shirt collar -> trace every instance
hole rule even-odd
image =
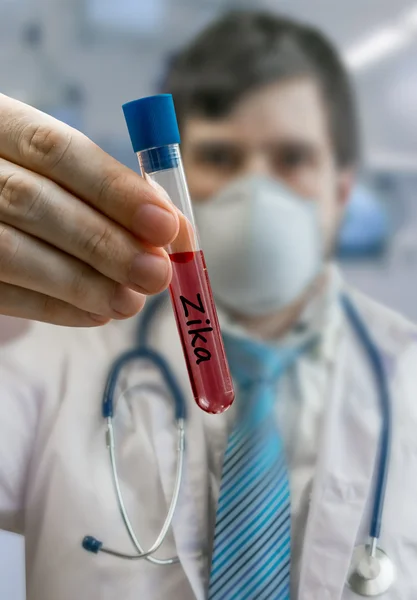
[[[310,301],[294,326],[287,334],[271,343],[280,346],[299,346],[317,337],[317,343],[311,349],[312,357],[331,363],[335,358],[335,353],[340,326],[342,322],[342,313],[339,299],[343,284],[338,268],[334,264],[330,264],[326,267],[328,276],[323,290]],[[244,327],[232,319],[226,312],[219,310],[219,318],[222,329],[233,335],[240,337],[251,337]]]

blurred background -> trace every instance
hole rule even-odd
[[[352,197],[340,241],[339,260],[346,277],[361,289],[417,321],[417,140],[417,0],[351,0],[344,2],[326,0],[0,0],[0,91],[29,103],[61,119],[83,131],[112,155],[133,168],[137,168],[125,127],[121,103],[156,91],[171,53],[218,15],[233,8],[263,8],[293,16],[316,25],[326,32],[339,48],[349,67],[357,89],[363,136],[363,167],[357,187]]]

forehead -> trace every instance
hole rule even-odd
[[[303,78],[268,85],[246,95],[236,104],[228,115],[218,119],[210,119],[199,116],[191,117],[185,120],[183,131],[184,140],[197,141],[201,139],[207,140],[219,138],[256,146],[260,144],[282,140],[293,139],[323,145],[328,143],[328,120],[326,108],[319,87],[312,79]]]

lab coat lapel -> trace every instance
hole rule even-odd
[[[177,378],[187,402],[187,410],[184,470],[178,505],[172,524],[172,528],[177,553],[184,571],[198,600],[204,600],[208,569],[207,560],[207,540],[203,536],[207,528],[207,523],[208,503],[207,459],[202,418],[192,399],[186,368],[174,320],[170,312],[162,310],[159,319],[164,324],[159,323],[157,334],[151,345],[165,357]],[[167,415],[154,413],[153,426],[160,478],[168,509],[174,488],[177,456],[172,418],[166,423]]]
[[[372,482],[377,453],[380,425],[377,394],[366,354],[355,338],[351,328],[346,324],[339,348],[324,429],[323,441],[319,456],[304,544],[298,600],[338,600],[342,597],[353,550],[364,516],[368,518],[368,502],[373,493]]]

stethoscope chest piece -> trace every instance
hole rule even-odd
[[[395,568],[393,563],[389,557],[379,548],[375,548],[373,553],[370,545],[362,545],[355,548],[353,555],[348,581],[348,585],[353,592],[361,596],[368,597],[372,597],[381,595],[388,591],[395,580]]]

